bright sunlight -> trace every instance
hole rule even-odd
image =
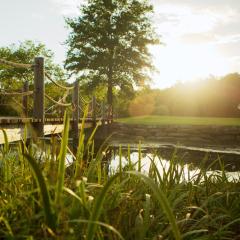
[[[217,76],[221,76],[228,73],[230,68],[228,60],[221,56],[218,52],[215,46],[210,44],[206,45],[188,45],[177,43],[172,43],[163,46],[156,52],[160,53],[156,56],[154,56],[154,60],[155,64],[160,70],[160,74],[156,84],[157,85],[164,81],[169,80],[169,84],[172,81],[176,82],[179,81],[188,81],[197,80],[208,77],[211,75]]]

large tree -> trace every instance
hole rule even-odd
[[[103,85],[107,86],[107,94],[108,104],[112,105],[113,97],[113,89],[116,85],[123,89],[127,86],[138,85],[143,83],[149,79],[148,74],[149,70],[153,69],[151,62],[151,56],[149,52],[148,45],[159,43],[152,26],[150,18],[150,14],[154,8],[147,1],[139,0],[88,0],[88,2],[80,8],[80,13],[79,17],[73,19],[69,18],[66,21],[71,30],[67,43],[69,47],[65,64],[66,68],[74,74],[78,75],[82,82],[93,88],[98,85]]]

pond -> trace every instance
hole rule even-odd
[[[141,172],[148,173],[151,166],[151,162],[154,161],[158,169],[160,174],[168,171],[173,161],[181,173],[182,181],[191,181],[203,168],[207,170],[206,175],[213,175],[217,176],[223,172],[221,171],[223,164],[226,175],[229,181],[240,181],[240,150],[236,149],[222,149],[202,148],[185,146],[181,146],[170,144],[156,144],[150,143],[139,144],[133,143],[129,144],[123,143],[110,142],[106,153],[102,153],[105,155],[104,160],[108,167],[109,174],[113,173],[119,170],[119,164],[121,161],[122,168],[126,167],[130,163],[137,171],[139,167],[139,159],[141,163]],[[68,166],[72,164],[73,158],[71,154],[68,154],[66,160],[66,165]],[[50,138],[44,138],[44,144],[47,149],[50,144]],[[16,146],[19,144],[12,144],[12,146]],[[71,142],[68,143],[71,147]],[[43,152],[39,154],[44,154]]]
[[[169,170],[172,162],[177,166],[178,170],[182,175],[182,181],[191,181],[203,168],[207,170],[206,174],[216,176],[222,174],[223,165],[225,170],[226,176],[230,181],[240,181],[240,152],[232,149],[218,150],[220,149],[211,149],[181,146],[172,145],[150,144],[133,144],[129,145],[123,144],[112,144],[109,148],[110,153],[109,168],[109,172],[115,172],[119,170],[119,163],[121,163],[123,168],[129,164],[129,159],[137,171],[138,167],[138,162],[141,158],[141,171],[147,173],[148,173],[151,166],[152,160],[155,163],[161,175]]]

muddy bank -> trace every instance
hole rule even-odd
[[[195,146],[204,148],[206,147],[235,148],[239,148],[240,144],[240,127],[236,126],[220,126],[186,125],[163,125],[159,126],[155,125],[148,126],[148,125],[123,124],[119,123],[114,123],[109,126],[100,127],[97,133],[97,138],[105,138],[112,133],[112,141],[129,142],[148,142],[166,144],[172,144],[190,146]]]
[[[232,126],[219,126],[173,125],[150,126],[142,125],[133,125],[114,123],[110,126],[100,127],[96,136],[98,140],[104,139],[111,134],[109,145],[117,149],[120,143],[125,149],[129,143],[132,149],[137,149],[139,141],[141,142],[142,150],[147,152],[156,151],[165,159],[170,159],[175,149],[177,149],[178,155],[180,157],[186,162],[199,163],[207,156],[207,162],[211,163],[217,159],[221,159],[224,160],[225,164],[229,164],[228,170],[240,169],[240,127]]]

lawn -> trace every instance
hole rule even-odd
[[[156,125],[165,125],[169,124],[174,125],[222,125],[235,126],[239,126],[240,124],[240,118],[225,118],[205,117],[192,117],[172,116],[137,116],[139,117],[135,117],[123,118],[117,119],[117,122],[129,124],[135,124]]]

